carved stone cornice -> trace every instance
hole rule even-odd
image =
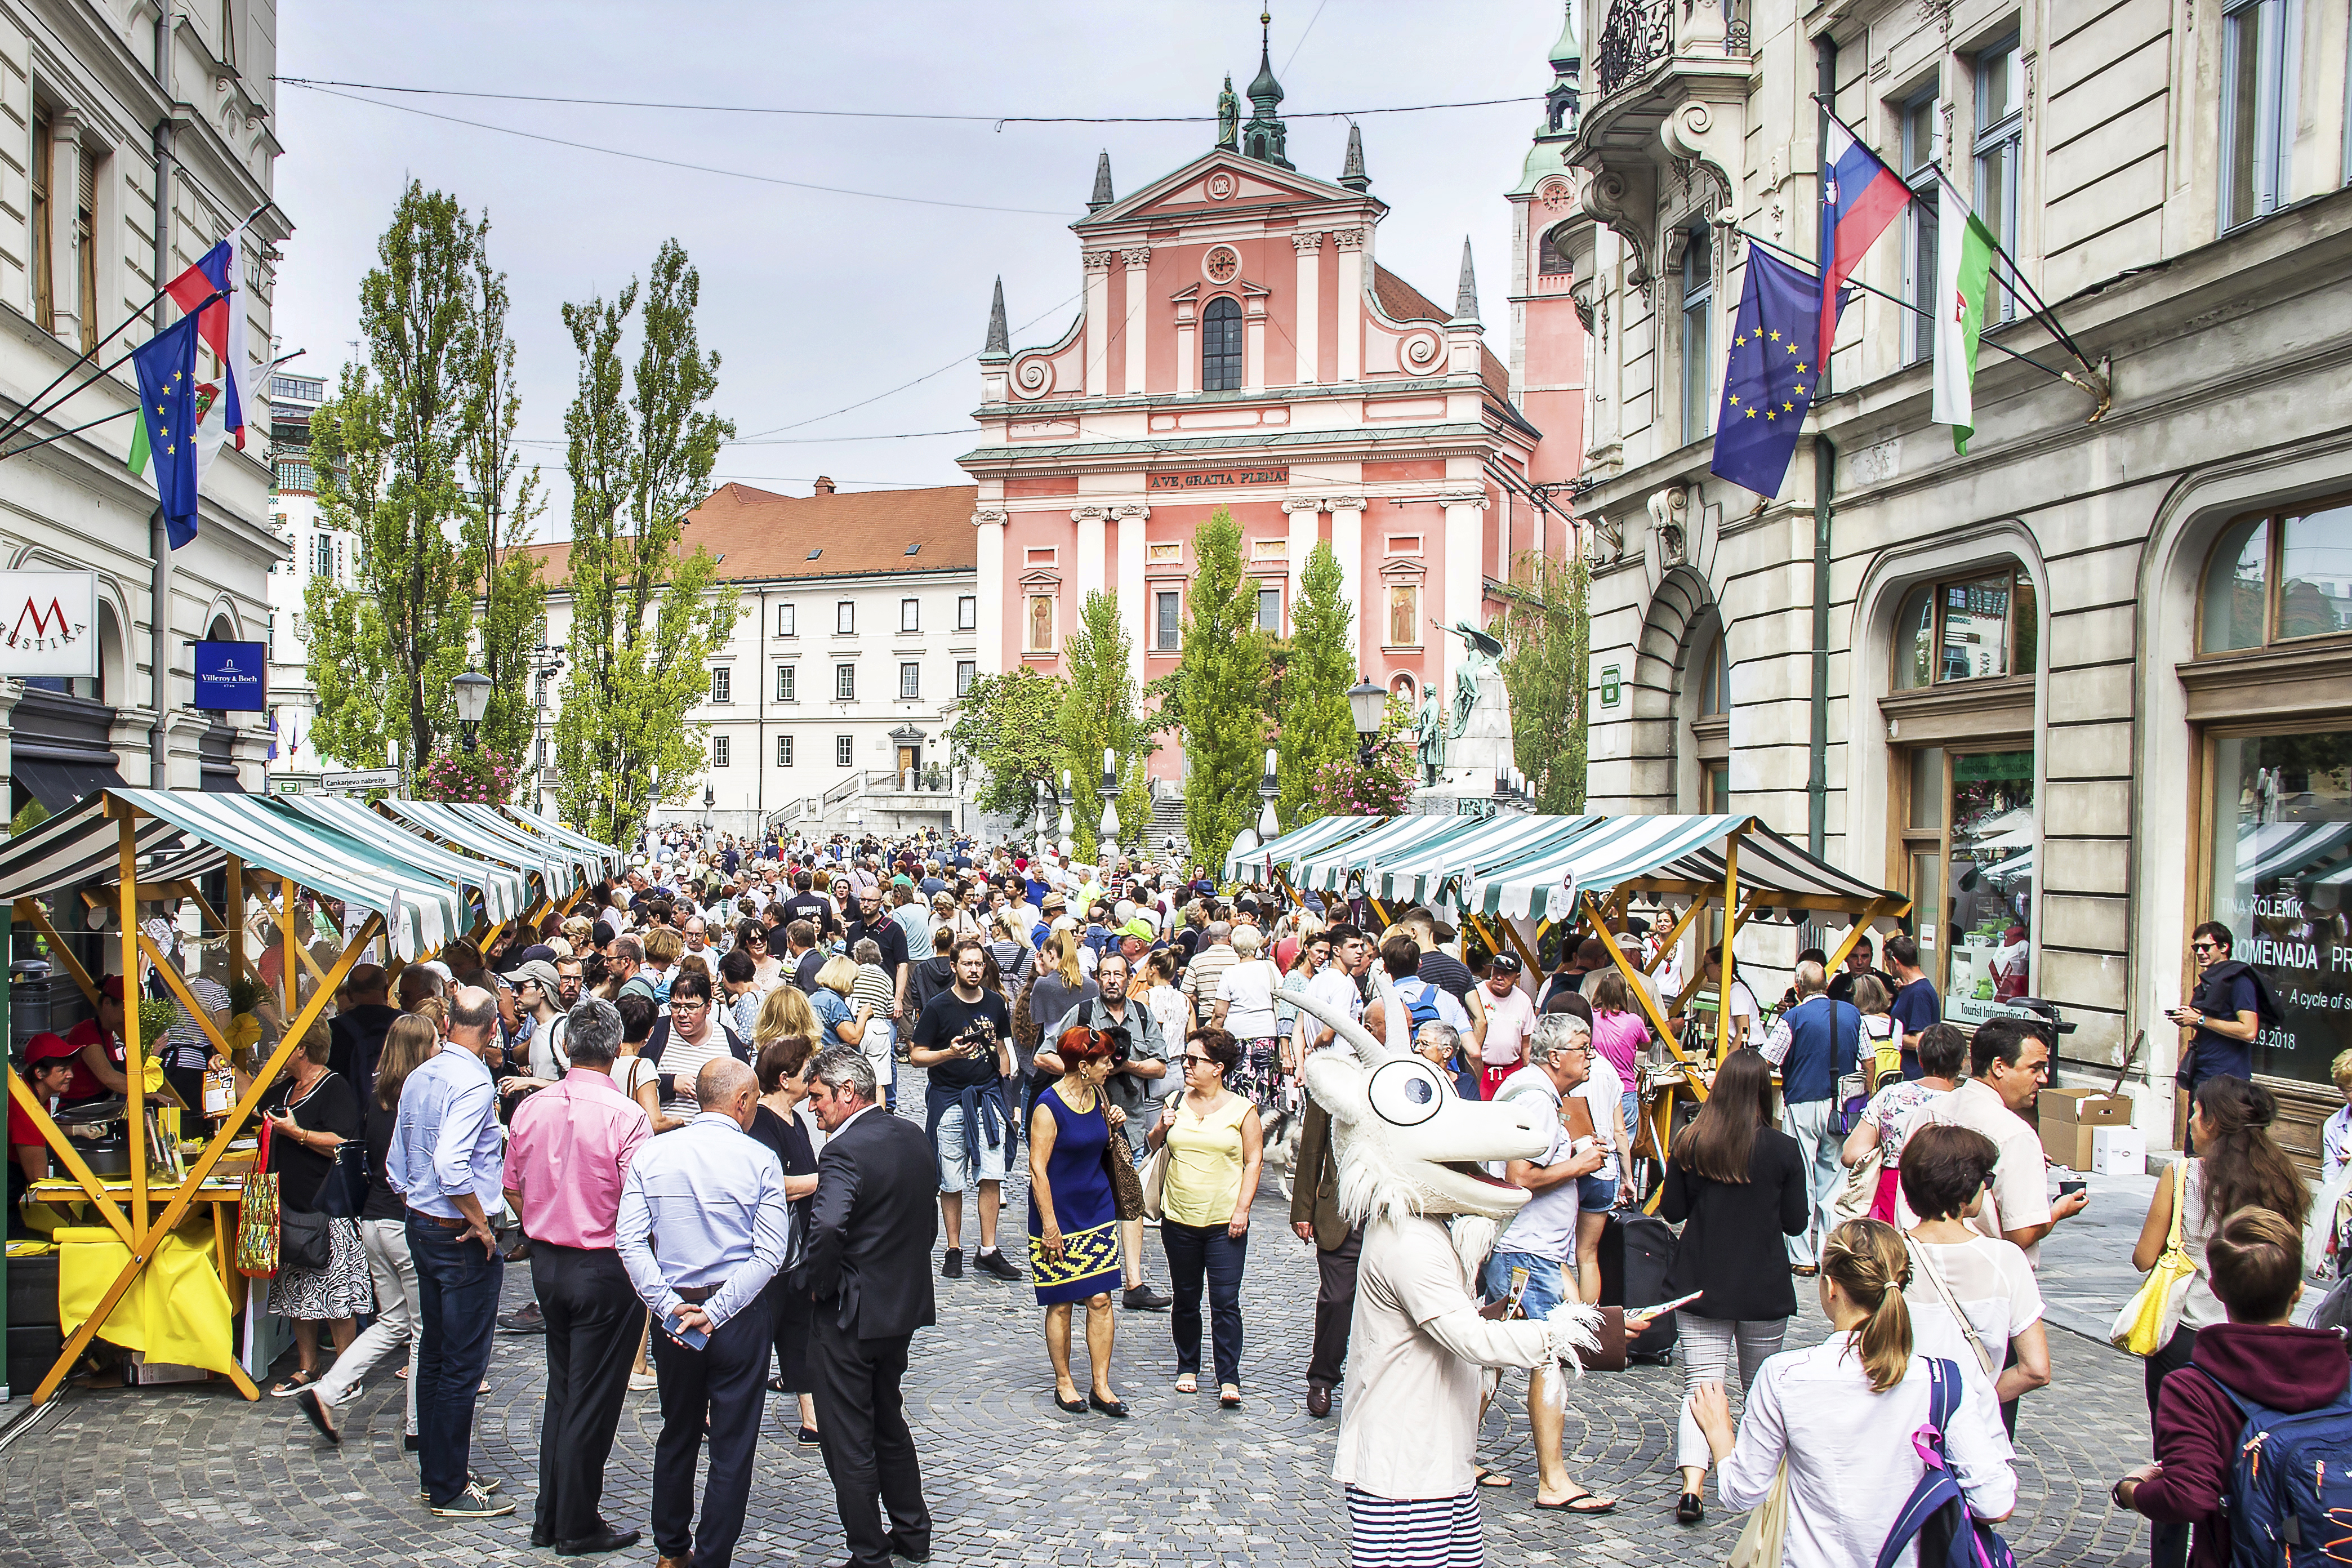
[[[974,527],[1002,526],[1009,522],[1009,512],[1003,509],[983,508],[975,510],[971,520]]]
[[[1434,499],[1446,508],[1467,507],[1483,510],[1491,505],[1490,498],[1484,489],[1442,492]]]
[[[1362,512],[1368,510],[1369,503],[1366,498],[1351,496],[1327,497],[1322,503],[1326,509],[1334,512],[1344,511]]]
[[[1291,237],[1295,250],[1300,257],[1320,255],[1325,234],[1321,231],[1295,232]]]
[[[1151,252],[1150,247],[1134,247],[1122,249],[1119,254],[1123,267],[1132,269],[1148,266]]]
[[[1140,521],[1149,519],[1151,508],[1146,503],[1126,503],[1111,509],[1111,516],[1119,521]]]
[[[1109,514],[1107,508],[1097,505],[1087,505],[1074,509],[1070,514],[1073,523],[1106,520]]]
[[[1319,512],[1326,504],[1325,499],[1317,497],[1292,497],[1284,499],[1281,502],[1282,509],[1286,513]]]
[[[1082,261],[1084,269],[1089,272],[1108,272],[1111,266],[1116,253],[1109,250],[1082,252]]]

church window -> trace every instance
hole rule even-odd
[[[1573,273],[1569,249],[1571,237],[1571,225],[1562,225],[1545,234],[1539,249],[1538,268],[1542,275],[1558,275]]]
[[[1242,321],[1239,305],[1231,296],[1221,296],[1210,301],[1202,316],[1202,384],[1204,391],[1238,390],[1242,384]]]

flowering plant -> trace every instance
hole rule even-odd
[[[1324,764],[1312,776],[1307,795],[1310,816],[1393,816],[1402,812],[1417,783],[1412,748],[1404,742],[1388,742],[1374,748],[1369,766],[1353,755]]]
[[[484,750],[471,752],[458,751],[438,752],[428,760],[417,782],[421,798],[463,803],[500,804],[511,797],[520,770],[517,760]]]

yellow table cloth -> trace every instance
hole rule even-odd
[[[154,1256],[99,1330],[99,1337],[144,1353],[149,1361],[202,1367],[226,1375],[236,1362],[231,1303],[220,1279],[210,1226],[199,1226],[163,1236]],[[68,1336],[89,1316],[131,1256],[110,1227],[61,1227],[53,1234],[59,1252],[59,1319],[62,1331]]]

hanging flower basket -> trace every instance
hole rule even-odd
[[[485,751],[468,753],[461,750],[437,753],[428,760],[417,782],[420,798],[462,803],[501,804],[512,797],[519,769],[514,760]]]

